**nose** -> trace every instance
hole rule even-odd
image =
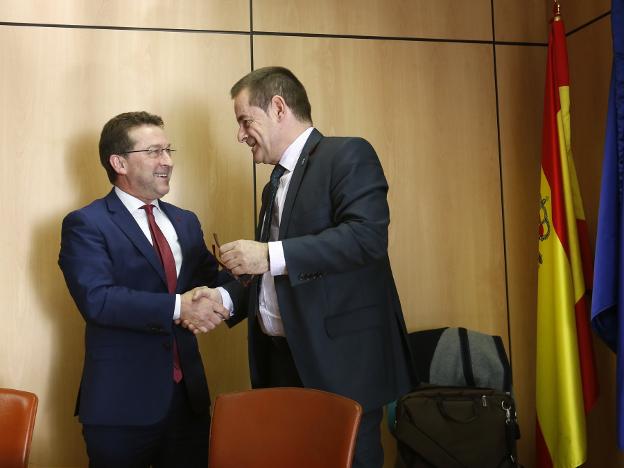
[[[247,137],[243,128],[241,124],[238,129],[236,138],[239,143],[243,143],[246,141]]]
[[[172,167],[173,165],[173,160],[169,151],[165,150],[162,150],[160,154],[160,164],[165,166],[169,166]]]

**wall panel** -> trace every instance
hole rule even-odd
[[[495,34],[496,41],[532,42],[547,43],[548,26],[548,22],[551,16],[552,8],[551,2],[540,0],[531,0],[519,2],[512,0],[494,0]]]
[[[249,0],[184,0],[183,4],[168,0],[145,0],[137,1],[115,0],[54,0],[3,0],[0,4],[0,22],[14,22],[56,24],[66,24],[155,28],[207,29],[218,30],[249,30]]]
[[[4,110],[0,116],[0,152],[11,172],[0,190],[1,208],[12,228],[2,230],[0,280],[9,287],[3,290],[5,301],[0,346],[0,385],[35,391],[41,398],[30,462],[44,466],[82,466],[86,464],[79,423],[72,417],[83,357],[83,322],[70,297],[57,265],[61,220],[66,213],[106,194],[111,189],[97,155],[97,144],[101,127],[111,117],[123,111],[146,109],[164,116],[170,140],[179,148],[171,193],[165,199],[196,211],[207,233],[217,231],[224,237],[251,236],[252,201],[251,166],[237,145],[228,90],[231,83],[249,69],[249,40],[244,36],[12,27],[0,28],[0,46],[5,63],[0,79],[0,99]],[[225,336],[224,331],[200,338],[213,393],[248,387],[244,327]]]
[[[496,46],[497,61],[504,202],[512,360],[515,393],[522,435],[519,445],[519,458],[526,467],[532,466],[535,454],[535,387],[537,276],[537,224],[541,154],[541,140],[543,101],[543,84],[545,77],[546,47]]]
[[[566,30],[570,31],[593,20],[599,16],[609,11],[611,7],[611,0],[594,0],[590,1],[582,0],[573,0],[571,1],[561,1],[561,13],[566,25]]]
[[[491,8],[489,0],[473,0],[469,2],[458,2],[451,0],[423,0],[416,2],[409,0],[394,0],[390,2],[383,0],[318,0],[314,2],[285,0],[255,0],[253,4],[254,30],[323,34],[360,35],[415,37],[424,37],[486,40],[491,39]]]
[[[599,202],[604,140],[612,57],[610,17],[606,17],[570,36],[568,42],[571,88],[571,119],[573,150],[581,191],[583,198],[592,249],[595,245],[595,241]],[[601,394],[595,409],[590,414],[588,420],[588,439],[589,457],[588,468],[624,466],[624,454],[616,450],[615,365],[615,356],[599,339],[594,340]]]
[[[571,119],[574,155],[585,207],[591,242],[594,246],[597,221],[604,139],[609,87],[611,75],[612,49],[610,20],[609,16],[568,37],[570,79]],[[598,118],[589,118],[593,115]]]

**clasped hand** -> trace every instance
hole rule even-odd
[[[221,294],[216,290],[204,286],[193,289],[181,295],[181,300],[180,319],[175,323],[185,327],[195,334],[202,333],[206,333],[213,330],[225,320],[229,313],[222,304]]]
[[[255,275],[263,274],[269,270],[268,249],[268,244],[249,240],[237,240],[220,246],[220,260],[230,272],[236,276],[246,275],[244,274]]]

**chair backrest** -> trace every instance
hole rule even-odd
[[[209,468],[235,467],[240,468],[351,468],[357,432],[363,408],[357,402],[341,396],[318,390],[298,388],[269,388],[219,395],[215,402],[210,435]]]
[[[0,388],[0,465],[4,468],[23,468],[27,467],[38,402],[38,397],[34,393],[11,389]]]

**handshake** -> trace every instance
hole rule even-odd
[[[229,316],[229,312],[222,304],[222,300],[221,295],[218,290],[202,286],[189,291],[181,295],[180,318],[175,323],[186,328],[195,334],[202,333],[206,333],[214,329]]]
[[[202,286],[186,292],[181,297],[181,304],[180,319],[175,322],[196,334],[209,332],[229,317],[229,311],[223,307],[221,293],[217,290]],[[247,240],[239,240],[220,246],[216,234],[214,234],[215,243],[219,249],[220,258],[216,258],[218,263],[235,278],[245,285],[244,276],[249,277],[256,275],[260,275],[269,270],[268,253],[268,244]]]

